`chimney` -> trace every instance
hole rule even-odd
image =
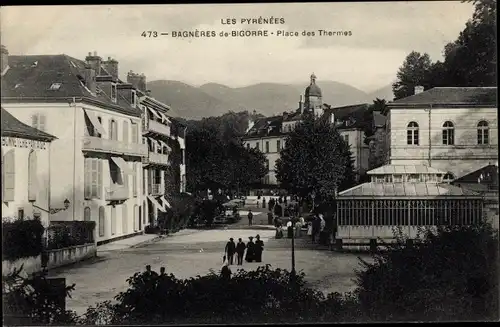
[[[96,76],[95,71],[90,65],[86,65],[85,68],[85,74],[84,79],[85,77],[85,83],[86,87],[90,90],[92,94],[96,94]]]
[[[9,54],[7,48],[3,45],[1,45],[1,68],[0,73],[3,74],[7,68],[8,66],[8,56]]]
[[[139,90],[145,92],[147,88],[146,76],[143,74],[141,74],[140,77]]]
[[[424,87],[422,86],[418,86],[420,85],[416,86],[415,85],[414,91],[414,95],[421,93],[424,91]]]
[[[89,52],[87,57],[85,59],[88,65],[93,68],[95,72],[95,76],[100,76],[101,74],[101,68],[102,58],[97,55],[97,51],[96,53],[95,50],[93,56],[91,52]]]
[[[146,92],[146,78],[144,74],[139,75],[139,74],[132,72],[134,71],[129,71],[127,75],[127,83],[132,84],[133,87],[143,92]]]
[[[119,78],[118,75],[119,71],[118,70],[118,61],[115,60],[110,57],[108,57],[108,60],[104,62],[103,63],[105,68],[114,79],[118,79]]]
[[[299,106],[300,113],[303,113],[303,99],[302,95],[300,95]]]

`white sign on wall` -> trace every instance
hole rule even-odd
[[[48,142],[27,139],[10,137],[3,137],[1,138],[2,142],[2,146],[5,146],[21,148],[36,149],[40,149],[45,150],[46,148],[46,143]]]

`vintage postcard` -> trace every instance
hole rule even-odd
[[[2,260],[4,322],[9,325],[213,324],[499,320],[497,26],[497,6],[494,0],[465,1],[410,1],[370,2],[28,6],[3,6],[0,10],[1,70]]]

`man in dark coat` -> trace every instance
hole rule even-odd
[[[321,219],[318,214],[316,214],[314,219],[312,222],[312,243],[316,243],[318,237],[320,232],[321,226]]]
[[[251,210],[252,209],[249,209],[248,216],[249,226],[252,226],[253,224],[253,214]]]
[[[255,254],[254,252],[255,250],[255,245],[253,241],[253,237],[251,236],[249,237],[249,241],[247,244],[247,251],[245,259],[248,262],[253,262]]]
[[[230,238],[229,242],[227,242],[225,249],[225,251],[227,255],[228,264],[231,265],[233,264],[233,257],[235,253],[236,249],[236,246],[234,242],[233,238]]]
[[[244,242],[243,243],[241,238],[239,238],[236,247],[237,259],[237,263],[238,265],[242,265],[243,264],[243,260],[244,254],[246,248],[246,244]]]
[[[260,235],[256,235],[256,240],[254,248],[255,248],[255,258],[256,262],[262,262],[262,254],[264,246],[264,242],[261,240],[260,239]]]

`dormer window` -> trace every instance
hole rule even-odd
[[[112,102],[116,103],[117,101],[117,87],[115,83],[112,83],[111,86],[111,98]]]
[[[136,91],[134,90],[132,90],[132,106],[135,107],[137,106],[137,98]]]
[[[60,83],[52,83],[49,89],[50,90],[54,90],[52,91],[59,90],[62,84]]]

